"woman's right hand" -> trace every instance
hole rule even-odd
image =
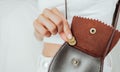
[[[72,38],[72,34],[68,23],[64,16],[63,15],[57,8],[52,8],[54,9],[44,9],[43,13],[39,15],[39,16],[34,22],[35,34],[38,39],[40,39],[41,35],[43,38],[44,36],[49,37],[52,35],[54,35],[58,33],[59,33],[59,34],[63,40],[67,41],[69,41],[67,40]]]

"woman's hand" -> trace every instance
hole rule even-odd
[[[40,13],[40,15],[34,22],[35,34],[38,39],[40,39],[42,35],[43,38],[44,36],[49,37],[52,35],[54,35],[58,33],[59,33],[59,34],[63,40],[67,41],[69,41],[67,40],[72,38],[72,34],[69,26],[67,21],[63,15],[57,8],[52,8],[54,9],[45,9],[41,15]]]

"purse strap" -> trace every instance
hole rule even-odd
[[[67,7],[68,5],[67,4],[67,0],[65,0],[65,13],[66,17],[65,15],[66,19],[69,19],[67,18],[68,16],[67,12],[68,14],[67,10],[68,11],[67,9],[69,8]]]
[[[120,11],[120,0],[118,0],[118,3],[116,4],[116,8],[114,13],[112,25],[113,27],[114,28],[110,38],[108,42],[108,44],[106,50],[105,50],[103,58],[105,58],[105,57],[108,53],[110,49],[111,43],[112,45],[113,38],[115,34],[115,32],[118,22]]]
[[[113,16],[113,20],[112,24],[113,28],[114,28],[110,38],[108,42],[108,44],[103,56],[101,59],[103,59],[100,61],[102,61],[100,69],[100,72],[104,72],[103,71],[104,60],[106,56],[110,50],[110,47],[112,43],[114,35],[115,35],[115,32],[118,22],[120,11],[120,0],[118,0],[117,5],[116,3],[116,8]]]
[[[114,13],[113,21],[112,25],[113,23],[113,27],[116,27],[118,20],[120,12],[120,0],[118,0],[118,3],[116,5],[116,9]]]

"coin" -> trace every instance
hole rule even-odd
[[[76,43],[75,37],[72,37],[72,38],[68,40],[69,45],[74,46]]]

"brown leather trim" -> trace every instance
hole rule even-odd
[[[111,26],[109,26],[100,21],[92,19],[81,17],[74,16],[72,23],[71,29],[72,31],[74,36],[75,36],[77,43],[75,46],[72,47],[78,48],[77,49],[82,51],[86,53],[95,57],[102,57],[104,53],[104,52],[106,49],[107,44],[111,36],[112,32],[114,28]],[[110,49],[112,49],[115,45],[119,39],[120,37],[120,32],[116,30],[115,33],[115,35]],[[91,28],[95,28],[96,29],[96,33],[95,34],[91,34],[90,31]]]

